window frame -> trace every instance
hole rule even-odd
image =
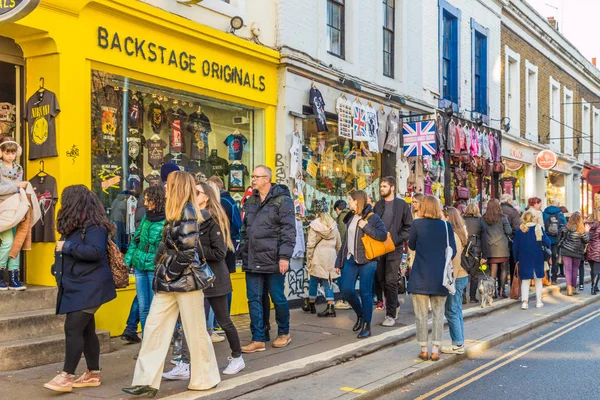
[[[530,62],[529,60],[525,60],[525,83],[526,87],[525,96],[525,115],[526,121],[525,132],[525,137],[535,142],[539,142],[539,82],[539,76],[538,67]],[[530,79],[531,75],[534,77]]]
[[[511,130],[510,134],[517,136],[521,135],[521,88],[520,84],[521,64],[521,55],[515,52],[507,46],[505,46],[504,68],[505,70],[505,82],[504,86],[505,92],[505,108],[504,112],[505,116],[510,118],[511,122]],[[514,68],[510,67],[514,64]]]
[[[444,0],[439,0],[439,28],[438,32],[439,52],[439,86],[440,92],[439,99],[440,107],[452,106],[455,111],[458,111],[460,104],[460,87],[459,83],[460,75],[460,36],[461,10],[453,6]],[[449,57],[445,57],[444,52],[445,30],[445,23],[446,19],[451,19],[454,40],[450,39],[452,47],[450,51]],[[451,72],[448,79],[444,74],[444,65],[447,60],[449,64]],[[449,81],[448,86],[450,87],[448,96],[444,92],[444,80]]]
[[[326,5],[326,24],[327,44],[328,46],[327,53],[336,57],[343,59],[345,59],[345,0],[327,0]],[[341,22],[340,27],[336,27],[330,24],[330,6],[339,7],[341,16]],[[335,52],[331,51],[332,43],[332,37],[330,34],[330,29],[334,29],[340,32],[340,54],[336,54]]]
[[[484,27],[471,18],[472,68],[472,107],[473,111],[484,116],[489,116],[489,87],[488,83],[489,75],[489,64],[488,60],[489,54],[489,44],[488,39],[489,33],[489,29]],[[477,63],[476,56],[478,49],[480,53],[479,64]],[[476,84],[478,74],[479,76],[479,85]],[[479,69],[479,74],[476,73]],[[480,48],[482,45],[483,49]]]
[[[561,110],[561,83],[557,81],[550,75],[549,80],[550,93],[549,91],[549,110],[551,119],[549,121],[549,145],[550,149],[560,153],[564,136],[562,130],[563,118]],[[557,133],[558,135],[552,140],[552,133]],[[554,95],[556,90],[557,95],[555,99]]]
[[[382,45],[383,67],[383,75],[393,79],[395,74],[395,23],[396,19],[395,17],[396,9],[395,4],[396,0],[382,0],[383,14],[383,22],[382,26],[383,32]],[[385,47],[386,35],[389,35],[390,52],[387,52]],[[387,26],[388,18],[390,11],[391,13],[391,28]],[[386,56],[389,57],[389,71],[386,71]]]

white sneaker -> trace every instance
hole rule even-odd
[[[335,304],[335,308],[338,310],[347,310],[352,308],[349,303],[342,300],[338,300]]]
[[[218,334],[214,332],[210,335],[210,336],[212,343],[219,343],[225,341],[225,337]]]
[[[164,379],[171,380],[190,380],[190,366],[186,363],[181,362],[175,366],[172,370],[162,375]]]
[[[384,320],[381,325],[381,326],[386,327],[393,327],[395,324],[395,319],[389,316],[386,316]]]
[[[528,308],[528,303],[527,301],[523,301],[522,304],[521,309],[524,310],[528,310],[529,306]]]
[[[223,372],[223,374],[228,375],[233,375],[238,373],[245,368],[245,363],[242,357],[243,356],[237,357],[239,358],[228,357],[229,363],[227,367]]]
[[[542,303],[541,301],[536,303],[536,308],[540,308],[544,307],[543,301]]]
[[[456,345],[451,345],[453,346],[442,346],[440,350],[442,354],[464,354],[465,352],[465,347],[464,345],[460,346]]]

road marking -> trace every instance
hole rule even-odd
[[[600,316],[600,310],[596,310],[569,323],[533,341],[507,353],[447,383],[423,395],[419,396],[416,400],[424,400],[444,390],[449,387],[470,377],[480,372],[505,359],[508,359],[523,350],[542,342],[540,345],[531,349],[532,350],[549,342],[578,327],[583,324],[588,322],[596,317]],[[440,399],[450,394],[469,383],[486,375],[493,370],[490,370],[470,380],[450,391],[434,399],[435,400]],[[516,359],[525,354],[525,353],[515,358]],[[514,361],[513,359],[508,362]],[[562,332],[558,335],[556,334]]]
[[[363,394],[369,392],[366,390],[353,388],[347,387],[341,387],[340,390],[353,393]]]

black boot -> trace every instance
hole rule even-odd
[[[123,388],[122,391],[129,394],[139,396],[141,395],[145,395],[149,397],[155,397],[158,391],[159,390],[146,385],[143,386],[139,385],[138,386]]]
[[[269,342],[270,340],[270,328],[271,330],[270,324],[268,324],[264,326],[264,334],[265,342]]]
[[[323,311],[317,314],[319,318],[320,317],[336,317],[336,314],[335,309],[333,304],[328,304],[326,309]]]
[[[311,315],[312,314],[316,314],[316,309],[315,302],[309,302],[309,307]]]
[[[309,298],[305,298],[302,306],[302,310],[305,312],[310,312]]]
[[[363,324],[362,319],[362,314],[358,314],[357,316],[357,320],[353,328],[353,331],[357,332],[358,331],[361,329]]]
[[[369,323],[364,323],[360,332],[357,336],[357,338],[362,339],[367,338],[371,336],[371,327]]]

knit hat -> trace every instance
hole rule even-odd
[[[318,200],[318,199],[314,201],[314,206],[313,206],[315,215],[316,214],[323,213],[327,213],[329,210],[328,205],[326,199]]]
[[[162,165],[160,173],[162,181],[166,183],[168,176],[171,172],[178,171],[181,169],[175,164],[176,163],[170,162],[163,165]]]

